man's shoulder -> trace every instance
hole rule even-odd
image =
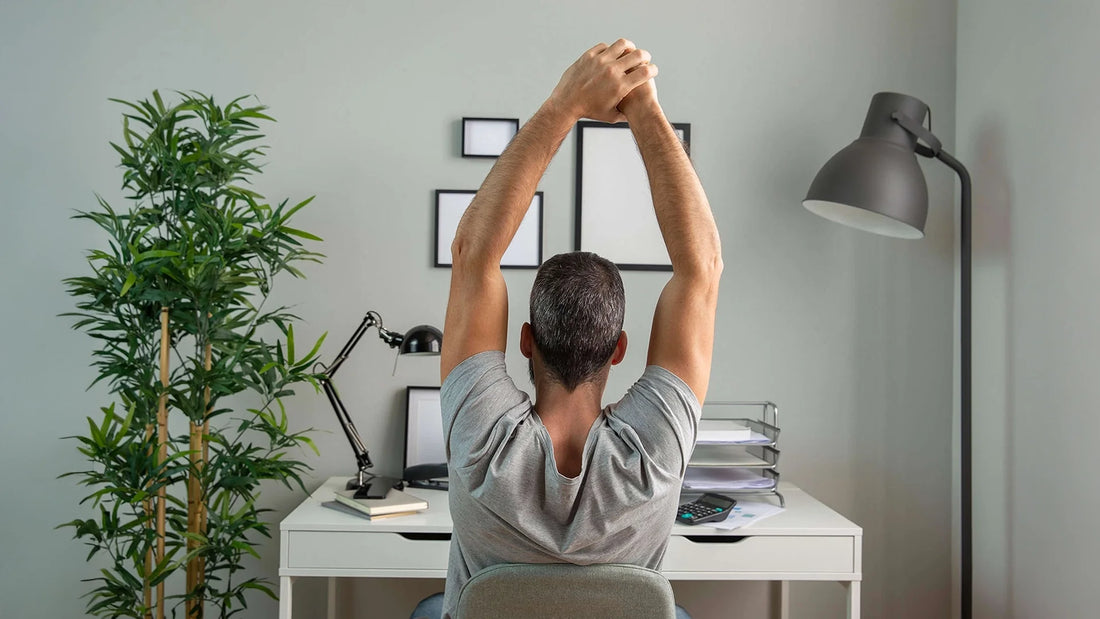
[[[687,409],[693,412],[701,412],[701,404],[688,384],[673,372],[661,366],[652,364],[647,366],[640,377],[628,390],[624,396],[615,407],[624,405],[631,406],[643,406],[647,407],[658,406],[665,408],[674,406]]]
[[[506,365],[504,359],[504,352],[495,350],[488,350],[471,355],[456,365],[442,382],[441,388],[444,393],[458,387],[467,386],[478,381],[482,377],[488,373],[496,371],[507,375]]]
[[[445,419],[454,415],[461,410],[474,409],[479,412],[479,417],[491,416],[501,410],[510,410],[529,402],[527,394],[518,389],[508,373],[503,352],[492,350],[477,353],[460,362],[448,375],[441,386],[440,402]]]

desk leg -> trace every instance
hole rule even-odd
[[[329,577],[327,585],[327,619],[336,619],[336,601],[337,581],[337,577]]]
[[[861,586],[861,581],[841,582],[841,584],[848,590],[848,619],[859,619],[861,612],[860,604]]]
[[[279,619],[291,619],[292,611],[292,600],[293,578],[288,576],[282,576],[280,580],[279,605]]]
[[[772,601],[771,605],[772,609],[772,616],[781,619],[789,619],[789,581],[772,581],[771,584]]]

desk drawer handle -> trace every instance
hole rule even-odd
[[[712,535],[685,535],[684,538],[694,543],[711,544],[727,544],[740,542],[749,536]]]
[[[451,541],[451,533],[420,533],[402,532],[398,534],[403,538],[414,541]]]

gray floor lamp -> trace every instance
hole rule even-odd
[[[971,181],[968,171],[960,162],[942,149],[940,141],[922,124],[931,113],[927,105],[914,97],[896,93],[880,92],[873,97],[859,138],[832,157],[816,175],[803,202],[808,210],[823,217],[852,227],[887,236],[913,239],[922,238],[928,207],[927,185],[915,155],[939,159],[956,172],[961,180],[960,264],[961,268],[960,382],[961,496],[961,617],[969,619],[972,611],[972,559],[971,380]]]

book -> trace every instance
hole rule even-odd
[[[357,509],[334,500],[330,501],[325,501],[321,503],[322,506],[345,514],[363,518],[370,521],[417,514],[420,511],[397,512],[374,516],[371,516]]]
[[[698,426],[697,443],[704,444],[723,444],[750,441],[753,437],[750,428],[734,420],[716,419],[701,419]]]
[[[428,508],[428,502],[415,496],[392,488],[384,499],[354,499],[355,490],[337,490],[334,497],[339,503],[359,511],[373,518],[385,515],[409,512],[414,513]]]

